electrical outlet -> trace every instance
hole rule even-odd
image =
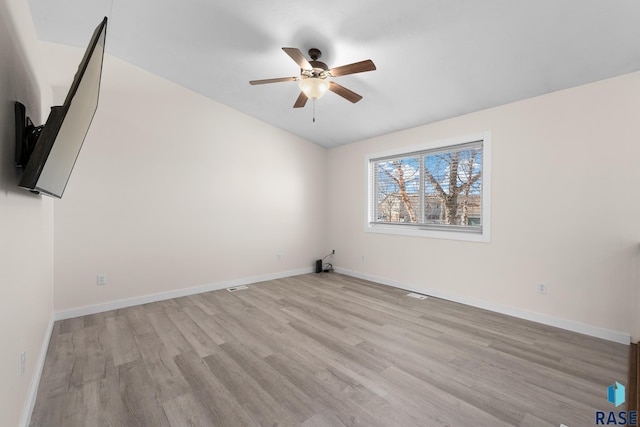
[[[106,274],[102,273],[97,275],[97,285],[102,286],[107,284],[107,279]]]
[[[333,249],[331,254],[334,255],[335,255],[335,249]]]
[[[543,283],[539,283],[538,286],[538,294],[546,295],[547,293],[547,285]]]
[[[365,262],[365,255],[362,255],[361,257],[361,261],[364,262]]]
[[[26,352],[22,351],[20,356],[21,368],[21,376],[24,375],[26,367]]]

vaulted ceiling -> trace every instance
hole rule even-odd
[[[640,0],[398,0],[325,0],[318,2],[278,0],[28,0],[40,40],[84,47],[102,16],[110,17],[106,52],[256,118],[327,147],[344,144],[619,75],[640,70]],[[300,68],[280,48],[294,46],[306,54],[311,47],[323,51],[322,61],[333,67],[371,58],[377,66],[376,71],[338,77],[334,80],[364,97],[355,105],[331,92],[315,102],[315,122],[312,101],[299,110],[292,107],[300,91],[295,81],[251,87],[249,80],[297,76]]]

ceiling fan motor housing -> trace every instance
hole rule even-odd
[[[304,70],[309,72],[307,77],[321,78],[323,79],[329,76],[329,68],[325,63],[317,60],[322,56],[321,50],[315,48],[311,48],[308,52],[311,59],[309,62],[313,70]]]
[[[328,66],[324,63],[319,61],[311,60],[313,61],[309,61],[310,65],[313,67],[312,70],[303,70],[303,73],[308,75],[308,77],[325,78],[329,76]]]

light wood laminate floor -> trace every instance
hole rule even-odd
[[[607,387],[615,381],[626,382],[629,347],[434,298],[421,301],[404,296],[408,292],[341,275],[324,273],[263,282],[237,292],[217,291],[56,322],[51,340],[31,422],[32,426],[70,427],[75,426],[276,426],[335,427],[350,426],[558,426],[563,423],[571,427],[593,425],[596,410],[615,410],[606,400]]]

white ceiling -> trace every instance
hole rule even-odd
[[[110,17],[106,52],[266,122],[327,147],[339,145],[635,71],[640,70],[640,0],[325,0],[317,2],[282,0],[28,0],[40,40],[84,47],[103,15]],[[280,48],[297,46],[305,55],[311,46],[323,51],[322,61],[333,67],[371,58],[378,70],[334,78],[337,82],[365,97],[355,105],[330,92],[316,102],[316,123],[312,123],[313,104],[310,100],[304,109],[292,109],[299,92],[296,81],[251,87],[249,80],[297,76],[299,67]]]

